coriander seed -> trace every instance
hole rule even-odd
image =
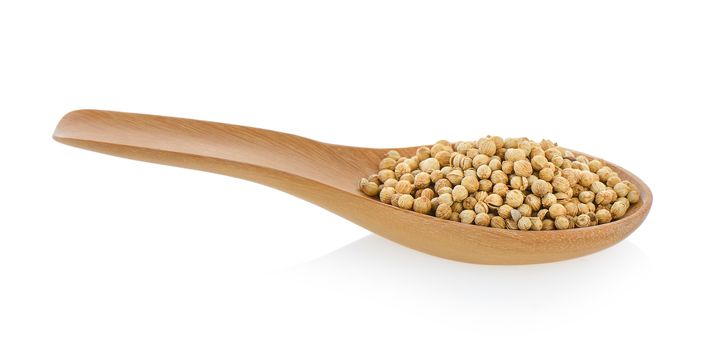
[[[487,179],[491,176],[492,172],[491,168],[487,165],[482,165],[477,168],[476,173],[476,174],[479,179]]]
[[[526,177],[527,177],[533,174],[533,170],[531,164],[528,160],[522,159],[523,160],[518,160],[514,162],[514,173],[519,176]]]
[[[385,187],[380,191],[379,198],[383,203],[390,203],[391,201],[392,196],[396,193],[395,189],[392,187]]]
[[[551,181],[552,181],[555,175],[555,170],[552,168],[544,168],[539,171],[539,176],[538,174],[539,179],[550,182]]]
[[[449,172],[446,176],[446,177],[453,185],[457,185],[461,184],[461,182],[464,176],[462,170],[458,169],[453,169],[453,170]]]
[[[634,190],[633,190],[629,192],[626,197],[630,202],[632,204],[638,203],[640,199],[640,195],[638,191]]]
[[[561,230],[568,229],[570,225],[569,219],[565,216],[557,216],[559,217],[555,217],[555,219],[554,224],[557,229]]]
[[[627,206],[622,202],[617,202],[613,203],[611,208],[610,211],[613,220],[615,220],[621,218],[625,214],[627,210]]]
[[[517,225],[518,229],[523,231],[527,231],[531,229],[533,225],[532,220],[528,217],[522,217],[518,220]]]
[[[370,196],[374,196],[378,194],[379,192],[379,187],[377,183],[371,182],[364,178],[362,178],[360,184],[360,188],[366,195]]]
[[[543,180],[538,179],[534,181],[531,185],[531,191],[537,196],[541,197],[548,193],[552,193],[552,185],[549,183]]]
[[[477,214],[474,221],[476,225],[481,226],[488,226],[490,222],[490,218],[488,214],[484,213],[481,213]]]
[[[398,206],[403,209],[410,210],[412,207],[414,203],[414,198],[409,194],[404,194],[398,198]]]
[[[543,207],[548,208],[552,205],[557,203],[557,199],[556,196],[550,193],[548,193],[541,199],[541,203]]]
[[[565,207],[562,205],[557,203],[552,205],[551,205],[548,212],[550,217],[554,219],[557,219],[558,217],[566,215],[567,211]]]
[[[626,197],[630,190],[629,186],[622,182],[618,182],[620,183],[615,184],[613,188],[613,190],[617,193],[618,197]]]
[[[603,224],[608,223],[612,221],[612,216],[610,212],[606,209],[600,209],[595,214],[597,218],[599,224]]]
[[[424,172],[430,173],[435,170],[439,170],[440,168],[440,164],[438,160],[434,158],[427,158],[419,163],[419,169]]]
[[[589,216],[585,214],[581,214],[576,217],[575,222],[576,227],[588,227],[591,221]]]
[[[469,194],[467,190],[464,186],[460,185],[458,185],[453,188],[451,193],[454,201],[456,202],[460,202],[467,198]]]
[[[510,206],[511,207],[516,208],[523,204],[524,198],[524,197],[523,193],[519,190],[509,190],[506,194],[506,204]]]
[[[492,156],[495,154],[496,150],[496,145],[494,141],[489,139],[486,139],[479,143],[479,147],[478,147],[480,154],[483,154],[488,156]]]
[[[445,204],[440,204],[437,206],[436,213],[436,217],[441,218],[449,219],[452,213],[451,207],[449,205]]]
[[[428,188],[430,184],[431,180],[431,179],[430,175],[425,172],[420,172],[415,176],[414,180],[414,184],[416,188],[421,189]]]
[[[505,219],[499,216],[494,216],[490,221],[490,227],[495,228],[502,229],[506,228],[506,223]]]
[[[502,197],[506,196],[506,192],[507,193],[509,189],[507,185],[502,183],[495,183],[493,187],[492,188],[492,193],[496,194]]]
[[[459,218],[462,223],[470,224],[474,222],[475,217],[477,214],[472,210],[462,210],[460,214],[459,213]]]
[[[422,196],[415,199],[413,203],[413,209],[414,211],[422,214],[426,214],[430,212],[431,208],[431,200],[426,197]]]

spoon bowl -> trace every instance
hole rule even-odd
[[[65,115],[56,127],[53,139],[68,145],[126,158],[211,172],[249,180],[289,193],[326,209],[394,242],[431,255],[463,262],[485,264],[525,264],[557,261],[586,255],[614,245],[632,233],[646,217],[652,204],[652,193],[640,179],[625,169],[608,162],[609,166],[638,187],[641,201],[631,206],[624,218],[606,224],[583,228],[549,231],[521,231],[492,228],[454,222],[402,209],[383,203],[360,192],[357,184],[361,178],[376,172],[380,160],[389,149],[363,148],[329,144],[294,135],[256,128],[188,119],[98,110],[76,110]],[[394,148],[402,154],[414,154],[416,147]]]

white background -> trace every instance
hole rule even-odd
[[[0,348],[5,349],[449,348],[592,349],[623,347],[708,348],[709,298],[709,129],[700,122],[711,115],[711,11],[705,1],[595,1],[394,2],[380,1],[298,1],[198,2],[0,1]],[[546,137],[623,165],[647,182],[656,197],[649,218],[629,239],[599,254],[560,263],[513,267],[468,265],[430,257],[395,245],[320,208],[269,188],[232,178],[116,158],[64,146],[50,139],[55,125],[64,113],[83,107],[179,116],[275,129],[333,143],[379,147],[417,145],[442,139],[475,139],[484,135]]]

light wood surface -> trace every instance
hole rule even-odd
[[[557,261],[586,255],[608,247],[624,239],[640,225],[649,212],[652,201],[651,191],[639,178],[619,166],[608,164],[624,178],[640,187],[641,201],[632,206],[624,218],[608,224],[570,230],[546,231],[516,231],[483,227],[444,220],[393,207],[363,194],[358,189],[358,180],[377,171],[378,163],[387,149],[360,148],[328,144],[293,135],[256,128],[196,120],[97,110],[78,110],[68,113],[59,123],[53,136],[57,141],[73,146],[126,158],[217,173],[253,181],[291,194],[324,208],[392,241],[428,254],[459,261],[486,264],[525,264]],[[414,154],[416,146],[397,149],[403,154]],[[308,227],[294,227],[294,232]]]

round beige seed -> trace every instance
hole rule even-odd
[[[421,189],[427,188],[430,184],[431,183],[431,179],[430,175],[425,172],[420,172],[415,176],[414,180],[414,184],[416,188]]]
[[[492,191],[492,193],[496,194],[502,197],[505,197],[507,192],[509,190],[507,185],[502,183],[495,183],[491,191]]]
[[[436,181],[433,187],[434,191],[438,193],[441,191],[439,190],[445,187],[452,188],[452,183],[447,179],[441,179],[437,181]]]
[[[488,139],[481,141],[478,148],[480,153],[489,156],[493,156],[496,152],[496,145],[494,141],[489,139]]]
[[[405,180],[399,180],[395,186],[395,188],[396,192],[402,194],[410,194],[414,188],[414,185],[409,182]]]
[[[554,178],[555,174],[555,170],[552,168],[547,167],[549,168],[544,168],[540,170],[538,175],[539,179],[550,182]]]
[[[383,203],[390,203],[391,201],[392,196],[396,193],[395,189],[392,187],[385,187],[380,191],[379,198]]]
[[[530,217],[522,217],[518,220],[517,225],[518,229],[524,231],[530,230],[532,228],[533,224]]]
[[[521,213],[522,216],[532,216],[533,211],[532,207],[528,204],[525,203],[520,206],[516,209]]]
[[[388,179],[395,179],[395,175],[394,171],[387,169],[383,169],[378,172],[378,177],[381,183],[383,183]]]
[[[567,214],[567,212],[566,207],[560,204],[557,203],[550,206],[549,211],[548,213],[551,218],[556,219],[561,216],[563,216]]]
[[[590,225],[591,221],[589,216],[585,214],[580,214],[582,215],[578,215],[575,220],[575,226],[580,228],[587,227]]]
[[[391,150],[386,153],[386,156],[395,160],[397,160],[401,157],[398,151],[392,150]]]
[[[502,205],[503,203],[503,199],[500,195],[496,194],[490,194],[485,198],[484,202],[491,207],[498,207]]]
[[[450,163],[451,154],[448,150],[444,150],[436,153],[434,157],[438,162],[440,166],[441,167],[445,167],[449,165]]]
[[[491,173],[490,180],[495,184],[501,183],[502,184],[507,184],[509,181],[508,175],[501,170],[496,170]]]
[[[414,202],[414,198],[409,194],[402,194],[398,199],[398,205],[400,208],[409,210],[412,209]]]
[[[603,224],[608,223],[612,221],[612,216],[610,212],[606,209],[599,209],[595,214],[597,218],[598,222],[598,224]]]
[[[452,169],[446,176],[446,177],[453,185],[457,185],[461,184],[461,182],[464,176],[463,171],[460,169]]]
[[[367,179],[363,178],[360,183],[360,188],[362,192],[369,196],[374,196],[378,195],[380,191],[379,186],[379,185],[373,182],[368,181]]]
[[[514,162],[514,173],[519,176],[526,177],[530,176],[533,174],[533,170],[531,164],[528,160],[524,159],[520,160],[518,160]]]
[[[427,158],[419,163],[419,169],[424,172],[429,173],[433,172],[434,170],[438,170],[441,168],[438,160],[434,158]]]
[[[461,180],[461,185],[465,187],[468,191],[472,193],[476,192],[479,188],[479,180],[474,176],[466,176]]]
[[[613,189],[616,193],[618,197],[626,197],[627,195],[630,191],[630,187],[626,184],[622,182],[621,182],[614,185]]]
[[[606,189],[597,193],[595,199],[595,203],[599,205],[603,205],[612,203],[617,197],[617,195],[614,191],[610,189]]]
[[[638,203],[640,199],[640,195],[638,191],[634,190],[633,190],[629,192],[626,197],[630,202],[632,204]]]
[[[506,228],[506,223],[505,219],[499,216],[494,216],[490,221],[490,227],[495,228],[503,229]]]
[[[595,194],[591,191],[583,191],[579,193],[578,198],[582,203],[588,203],[593,201],[595,197]]]
[[[427,214],[430,212],[431,208],[431,200],[426,197],[422,196],[415,199],[413,205],[413,210],[416,212],[423,214]]]
[[[431,154],[430,149],[427,147],[421,147],[417,149],[416,153],[416,157],[419,162],[421,162],[424,160],[428,158],[430,158]]]
[[[610,177],[609,177],[606,183],[608,185],[606,186],[614,187],[617,183],[621,182],[621,179],[619,178],[620,177],[615,175]]]
[[[474,222],[475,217],[477,214],[472,210],[464,210],[459,213],[459,218],[462,223],[470,224]]]
[[[613,203],[611,208],[610,211],[613,220],[619,219],[619,218],[623,217],[627,210],[627,207],[624,202],[616,201],[618,202]]]
[[[522,215],[523,216],[520,211],[516,209],[512,209],[510,212],[510,218],[516,222],[521,219]]]
[[[492,172],[491,168],[487,165],[482,165],[477,168],[476,173],[478,178],[481,179],[487,179],[491,176]]]
[[[596,182],[596,176],[592,172],[585,170],[580,173],[579,178],[579,182],[582,186],[586,187],[590,187],[595,180]]]
[[[415,175],[414,175],[411,173],[406,173],[401,175],[400,180],[404,180],[409,182],[412,184],[414,184]]]
[[[396,165],[394,170],[396,178],[400,178],[403,174],[412,172],[408,164],[404,162]]]
[[[531,217],[529,218],[532,224],[531,229],[531,230],[535,231],[539,231],[542,230],[543,226],[543,222],[540,218],[536,217]]]
[[[569,182],[565,177],[559,176],[555,176],[557,177],[554,177],[551,183],[553,188],[555,192],[564,192],[568,191],[571,187]]]
[[[501,217],[505,219],[511,218],[511,212],[513,209],[510,205],[506,204],[504,204],[497,209],[497,214]]]
[[[588,166],[590,171],[596,173],[603,165],[601,161],[599,160],[595,159],[588,162]]]
[[[449,219],[452,213],[452,211],[450,205],[442,203],[437,206],[436,211],[435,213],[436,217],[444,219]]]
[[[523,194],[520,190],[509,190],[506,194],[506,204],[514,208],[516,208],[523,204],[524,198],[525,198]]]
[[[546,165],[548,161],[545,156],[541,155],[536,155],[531,158],[530,162],[533,170],[538,171],[542,170]]]
[[[392,170],[394,170],[396,165],[396,160],[391,158],[385,158],[381,160],[379,164],[379,170],[387,169]]]
[[[489,206],[485,203],[482,201],[478,202],[477,202],[474,207],[474,211],[477,213],[488,213],[489,209]]]
[[[601,182],[599,181],[594,181],[590,186],[590,191],[591,191],[596,194],[608,188],[607,187],[607,186]]]
[[[493,183],[488,179],[483,179],[479,181],[479,190],[481,191],[490,192],[493,187]]]
[[[421,191],[420,196],[423,197],[430,199],[434,198],[435,193],[434,192],[431,188],[426,188]]]
[[[570,225],[570,223],[568,217],[564,216],[559,216],[555,218],[554,224],[556,229],[561,230],[568,229]]]
[[[464,186],[460,185],[458,185],[453,188],[451,193],[452,197],[455,202],[460,202],[467,198],[469,194],[467,190]]]
[[[398,193],[392,194],[390,204],[394,206],[398,206],[398,200],[401,195],[402,197],[402,194]]]
[[[546,230],[546,231],[555,229],[555,224],[553,220],[551,219],[543,219],[542,224],[543,222],[543,225],[542,230]]]
[[[538,179],[534,181],[533,181],[531,185],[531,192],[537,196],[541,197],[547,194],[552,192],[552,185],[549,183],[543,180]]]
[[[476,225],[481,226],[488,226],[490,222],[490,218],[488,214],[484,213],[481,213],[477,214],[474,221]]]
[[[541,203],[543,207],[548,208],[554,204],[558,203],[557,202],[557,199],[555,195],[550,193],[547,194],[542,197],[541,202]]]
[[[504,158],[508,161],[513,162],[512,163],[526,158],[526,154],[524,150],[516,148],[508,148],[505,152]]]
[[[439,201],[439,203],[444,204],[450,205],[451,206],[454,202],[453,198],[451,194],[452,193],[444,193],[437,197]]]

